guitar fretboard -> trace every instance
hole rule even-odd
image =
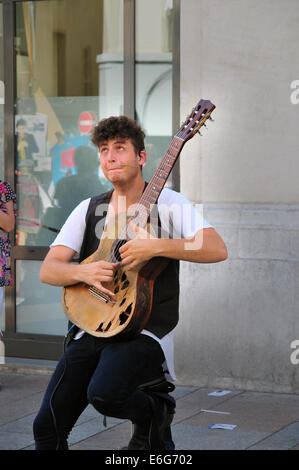
[[[133,219],[135,224],[141,227],[145,227],[145,226],[154,204],[156,203],[161,192],[178,157],[183,146],[184,142],[181,138],[175,136],[172,140],[168,148],[155,172],[147,186],[134,210],[134,215],[129,218]],[[128,235],[127,227],[124,227],[118,239],[126,239]]]
[[[172,141],[164,156],[151,179],[146,188],[136,208],[138,210],[140,204],[144,206],[149,216],[150,214],[151,205],[155,204],[164,186],[175,163],[183,146],[183,140],[175,136]]]

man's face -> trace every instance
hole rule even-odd
[[[137,155],[133,144],[130,139],[120,138],[116,138],[110,139],[99,144],[100,158],[100,162],[101,168],[105,176],[112,184],[116,183],[128,183],[133,180],[141,174],[140,169],[140,165],[144,163],[146,156],[145,151],[140,152],[140,155]]]

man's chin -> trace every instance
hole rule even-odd
[[[123,179],[118,175],[114,174],[116,175],[109,175],[109,177],[107,177],[107,180],[111,183],[113,184],[122,183]]]

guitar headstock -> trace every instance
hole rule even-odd
[[[205,123],[208,119],[212,119],[210,116],[216,106],[208,100],[200,100],[182,125],[179,130],[175,135],[186,142],[193,137],[196,133],[200,131],[200,129]]]

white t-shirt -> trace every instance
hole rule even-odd
[[[162,230],[162,236],[170,232],[172,238],[186,238],[193,237],[198,230],[213,227],[202,217],[202,205],[195,206],[181,194],[168,188],[163,188],[158,199],[157,204]],[[86,223],[86,215],[90,200],[90,198],[81,202],[71,213],[51,246],[55,246],[62,245],[71,248],[79,254],[83,240]],[[166,377],[171,380],[176,380],[174,369],[174,360],[173,333],[172,331],[160,339],[150,332],[146,330],[142,330],[141,334],[147,334],[159,342],[164,353],[165,358],[164,369]],[[84,334],[84,330],[79,330],[74,339],[78,339]]]

